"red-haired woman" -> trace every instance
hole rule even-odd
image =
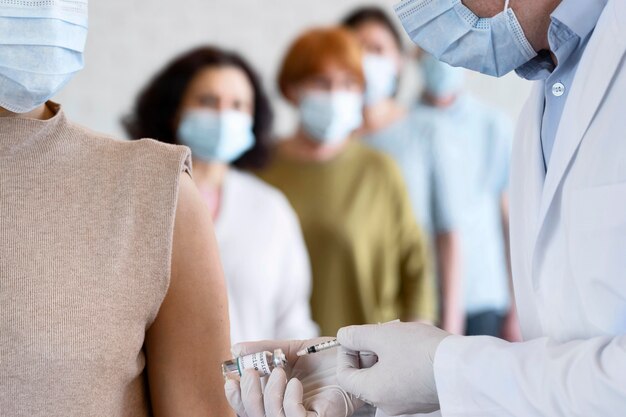
[[[436,320],[436,297],[429,271],[426,244],[413,216],[405,187],[398,170],[390,159],[361,145],[352,135],[361,126],[364,86],[361,46],[348,30],[337,28],[311,30],[300,36],[290,48],[282,65],[279,78],[279,86],[284,97],[299,110],[300,122],[298,130],[279,144],[274,152],[270,166],[259,173],[261,177],[283,191],[299,215],[311,259],[313,272],[312,310],[314,319],[320,326],[323,334],[334,335],[340,327],[351,324],[384,322],[398,318],[429,321]]]

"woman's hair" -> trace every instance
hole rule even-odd
[[[369,6],[356,9],[343,19],[342,25],[354,30],[359,28],[361,25],[369,23],[376,23],[386,28],[392,35],[397,45],[398,49],[402,50],[403,46],[401,35],[393,21],[382,8],[374,6]]]
[[[236,53],[213,47],[199,47],[180,56],[166,66],[143,90],[138,97],[132,114],[124,118],[123,125],[132,139],[151,138],[167,143],[178,144],[176,120],[184,95],[195,76],[207,68],[235,67],[243,71],[253,87],[254,97],[253,131],[256,139],[255,144],[250,150],[232,164],[241,169],[260,169],[268,162],[273,118],[273,114],[270,102],[263,88],[259,76],[245,60]]]
[[[327,63],[332,62],[337,64],[349,71],[358,79],[362,86],[366,85],[363,70],[363,53],[360,45],[352,33],[344,28],[334,27],[332,28],[320,28],[307,31],[296,39],[294,43],[290,46],[279,71],[278,84],[283,96],[288,97],[287,91],[289,86],[303,81],[321,72]]]

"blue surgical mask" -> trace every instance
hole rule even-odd
[[[508,0],[505,3],[504,11],[492,18],[479,18],[459,0],[407,0],[396,6],[396,11],[406,31],[414,42],[440,60],[456,67],[462,67],[488,75],[500,77],[518,68],[532,59],[537,55],[525,36],[513,10],[508,7]]]
[[[310,92],[304,94],[300,102],[301,123],[304,129],[312,138],[321,143],[328,144],[339,144],[348,138],[351,133],[361,126],[363,119],[363,97],[361,93],[343,92]]]
[[[59,0],[42,2],[17,2],[13,0],[0,0],[0,106],[14,113],[26,113],[33,110],[51,98],[67,84],[75,74],[84,67],[83,54],[87,36],[87,0]]]
[[[396,63],[392,60],[383,56],[371,54],[367,54],[364,58],[364,63],[363,63],[366,82],[365,101],[366,105],[372,105],[380,102],[393,96],[397,86],[398,69]]]
[[[444,98],[456,95],[462,92],[465,81],[465,70],[453,67],[436,59],[436,58],[428,54],[422,58],[421,63],[424,85],[424,90],[430,95],[436,98]]]
[[[251,116],[243,112],[235,111],[216,112],[211,110],[191,110],[184,113],[177,132],[179,142],[191,149],[193,157],[206,162],[220,162],[230,164],[238,159],[255,145],[255,137],[253,131],[253,121]]]

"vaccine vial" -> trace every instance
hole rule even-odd
[[[262,376],[270,375],[273,369],[277,367],[284,368],[287,364],[286,357],[282,349],[277,349],[272,352],[266,351],[252,354],[232,359],[227,361],[222,364],[222,373],[225,378],[237,378],[243,375],[244,370],[249,369],[254,369]]]

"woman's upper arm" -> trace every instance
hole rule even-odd
[[[227,295],[217,247],[209,214],[190,177],[182,173],[174,229],[170,286],[155,321],[146,334],[146,352],[148,377],[152,407],[155,417],[176,415],[195,416],[228,416],[232,415],[225,399],[220,364],[230,356],[229,349],[230,342]]]

